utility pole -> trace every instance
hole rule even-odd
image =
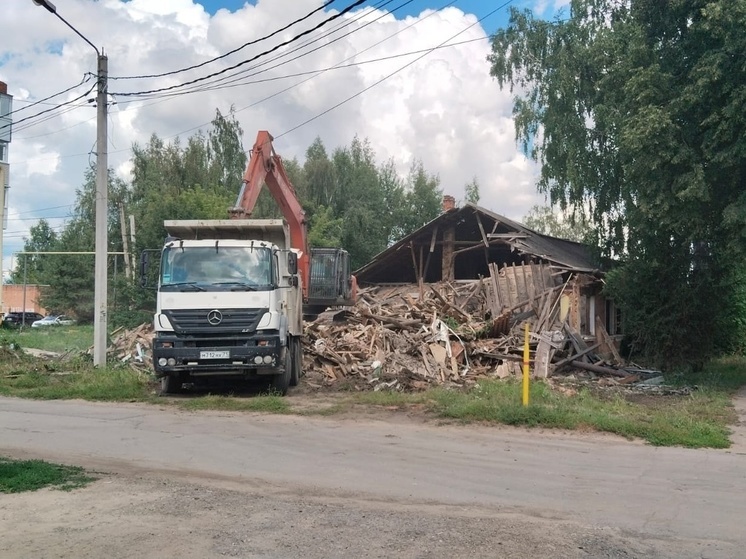
[[[96,51],[97,59],[97,164],[95,209],[96,213],[95,234],[94,309],[94,349],[93,360],[94,366],[106,366],[108,314],[108,294],[107,290],[108,280],[107,254],[108,248],[108,141],[107,118],[108,60],[101,48],[101,51],[58,13],[54,4],[49,0],[32,0],[36,5],[44,8],[58,18]]]
[[[93,360],[94,366],[106,366],[108,312],[108,268],[107,264],[108,238],[108,141],[107,104],[108,58],[97,50],[98,64],[97,77],[98,81],[97,108],[97,156],[95,245],[94,324],[94,351]]]
[[[2,270],[3,240],[6,216],[7,197],[6,196],[10,181],[9,178],[9,158],[8,149],[12,134],[12,96],[7,94],[7,84],[0,82],[0,321],[3,317],[3,283]]]

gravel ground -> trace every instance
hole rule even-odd
[[[0,502],[0,557],[6,558],[125,558],[130,559],[176,557],[187,559],[227,557],[274,559],[422,558],[465,559],[494,558],[649,558],[726,557],[721,549],[708,556],[707,543],[645,539],[607,527],[581,525],[565,519],[548,518],[479,507],[362,499],[352,496],[322,494],[229,480],[183,479],[175,480],[152,474],[99,474],[99,480],[85,488],[69,492],[49,490],[3,496]]]

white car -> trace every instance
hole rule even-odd
[[[75,324],[74,320],[64,315],[57,316],[47,316],[40,320],[34,321],[31,325],[32,328],[44,327],[49,326],[67,326]]]

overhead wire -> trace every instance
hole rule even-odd
[[[492,15],[511,4],[514,0],[508,0],[483,16],[476,21],[447,39],[403,66],[381,78],[372,84],[339,102],[318,114],[306,120],[274,137],[278,139],[318,119],[332,111],[373,88],[427,56],[439,47],[441,47]]]
[[[201,63],[176,70],[155,74],[146,75],[124,76],[109,76],[109,80],[142,79],[163,77],[180,73],[199,68],[227,57],[240,51],[248,46],[253,45],[268,39],[311,17],[318,12],[323,10],[337,0],[329,0],[322,5],[303,16],[284,26],[260,38],[249,41],[223,54]]]
[[[45,122],[52,120],[81,108],[84,105],[72,105],[74,106],[60,107],[56,107],[57,112],[52,111],[48,114],[30,122],[25,123],[19,127],[14,127],[13,132],[15,133],[27,130]],[[28,139],[26,138],[15,138],[18,139]]]
[[[406,31],[416,25],[436,14],[441,10],[445,9],[456,3],[459,0],[451,0],[437,10],[431,12],[425,16],[417,19],[408,25],[402,28],[361,50],[356,52],[342,60],[332,67],[313,71],[311,76],[262,98],[248,105],[235,110],[235,113],[254,107],[281,94],[291,90],[340,65],[355,58],[361,54],[370,50]],[[173,135],[165,137],[164,139],[173,138],[211,124],[206,122]],[[465,43],[484,39],[479,38],[441,47],[439,48],[445,48]],[[143,107],[150,106],[164,101],[168,99],[159,99],[159,100],[143,105]],[[405,56],[418,53],[423,51],[413,51],[415,52],[404,53],[396,56]],[[384,61],[387,57],[382,58]]]
[[[436,10],[432,11],[425,16],[417,19],[408,25],[400,29],[384,38],[340,61],[337,65],[340,65],[381,44],[418,24],[442,10],[456,3],[459,0],[451,0]],[[312,75],[289,86],[277,91],[235,111],[238,112],[251,108],[297,87],[334,68],[334,67],[314,71]],[[206,122],[164,138],[165,139],[173,138],[198,129],[210,124],[210,122]],[[427,53],[439,48],[448,48],[469,42],[484,39],[480,38],[452,44],[437,46],[430,49],[425,49]],[[83,153],[67,154],[59,156],[59,158],[71,158],[76,157],[89,156],[91,152],[81,152]],[[141,108],[154,105],[169,100],[169,96],[164,98],[159,98],[150,103],[146,103],[139,108]],[[424,52],[422,50],[399,54],[393,56],[398,57]],[[391,2],[391,0],[380,2],[374,7],[376,9]],[[112,154],[130,150],[126,148],[108,152]],[[136,100],[117,102],[121,105],[137,102]],[[360,17],[369,15],[371,11],[363,12]],[[44,158],[37,158],[33,161],[44,161]],[[383,15],[391,14],[397,8]],[[371,63],[374,61],[365,61],[362,63]],[[57,157],[45,159],[47,160],[57,159]],[[382,60],[388,59],[390,57],[383,57]]]
[[[11,116],[19,112],[30,108],[39,104],[47,104],[46,102],[55,97],[62,95],[75,89],[82,85],[91,79],[92,74],[86,73],[80,82],[63,90],[33,102],[29,101],[30,104],[12,111],[5,116]],[[15,102],[24,102],[25,100],[16,99]]]
[[[39,117],[43,115],[59,109],[62,107],[69,105],[85,97],[91,93],[96,86],[95,83],[88,91],[81,95],[77,97],[66,102],[59,103],[57,106],[47,109],[41,111],[35,114],[21,119],[11,123],[0,126],[0,130],[11,126],[15,127],[19,124]]]
[[[356,1],[346,7],[338,13],[331,16],[310,29],[303,31],[292,38],[279,44],[248,59],[203,77],[196,78],[180,84],[138,92],[112,92],[111,94],[117,96],[136,96],[165,91],[169,91],[204,81],[208,79],[225,73],[229,71],[251,62],[261,57],[276,51],[285,46],[320,28],[326,24],[344,15],[367,0],[354,0]]]
[[[229,75],[220,77],[205,84],[200,84],[186,92],[196,92],[217,89],[210,86],[235,78],[240,75],[247,73],[287,57],[309,46],[333,35],[342,29],[352,25],[376,11],[392,3],[395,0],[380,0],[377,4],[370,6],[370,10],[364,11],[334,26],[315,38],[308,38],[291,49],[269,58]],[[283,62],[274,65],[249,75],[248,77],[260,74],[280,67],[321,49],[327,48],[334,43],[357,32],[387,16],[396,12],[415,0],[405,0],[403,3],[356,28],[321,45]]]
[[[451,40],[510,4],[513,0],[509,0],[483,16],[477,21],[448,39],[433,47],[381,58],[381,60],[385,60],[414,54],[423,53],[422,55],[362,90],[309,119],[275,137],[276,138],[284,136],[321,117],[358,96],[362,94],[438,49],[450,47],[479,40],[484,40],[483,38],[471,39],[451,44],[446,44]],[[239,112],[255,106],[290,90],[334,68],[335,66],[314,71],[313,75],[290,86],[276,92],[235,111]],[[368,47],[340,61],[339,65],[369,50],[439,12],[433,11],[426,16],[401,29]],[[166,139],[184,134],[211,124],[207,122],[167,137]],[[89,151],[84,153],[68,154],[58,157],[63,158],[79,157],[89,155]],[[148,106],[162,102],[169,99],[160,99],[143,106]],[[110,152],[111,154],[130,150],[130,147]],[[443,9],[455,3],[458,0],[453,0],[439,9]],[[377,60],[362,61],[362,64],[371,63]]]

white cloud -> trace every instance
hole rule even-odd
[[[139,100],[117,95],[110,111],[110,165],[129,180],[129,149],[133,142],[145,143],[154,132],[163,138],[190,136],[188,130],[210,122],[217,107],[224,112],[234,104],[245,133],[244,147],[252,146],[257,129],[266,129],[278,136],[366,88],[372,88],[307,125],[277,139],[275,147],[284,158],[302,157],[315,136],[320,136],[329,150],[349,143],[355,134],[368,139],[380,162],[393,158],[403,176],[414,158],[422,160],[427,171],[439,175],[443,190],[462,200],[465,184],[478,177],[483,206],[518,220],[540,199],[534,191],[536,169],[515,147],[510,93],[501,91],[490,75],[486,57],[491,47],[484,31],[478,23],[453,41],[476,41],[435,51],[398,72],[419,54],[328,71],[264,102],[259,101],[309,77],[296,77],[170,98]],[[192,0],[100,0],[56,0],[58,12],[107,53],[111,77],[164,72],[199,63],[273,30],[321,5],[321,0],[262,0],[232,13],[222,9],[212,16]],[[10,147],[11,193],[8,231],[26,230],[33,222],[12,222],[19,216],[43,216],[42,208],[74,203],[76,189],[81,185],[95,139],[95,110],[89,105],[16,133]],[[0,25],[0,78],[17,98],[16,110],[28,105],[22,99],[37,100],[76,83],[96,67],[94,50],[51,14],[26,0],[5,0]],[[343,19],[351,24],[312,46],[325,45],[314,53],[292,60],[300,51],[246,73],[260,72],[254,80],[331,67],[354,55],[356,63],[433,47],[477,21],[475,16],[450,8],[403,19],[381,12],[347,14]],[[275,37],[205,67],[173,76],[144,80],[110,80],[109,90],[115,93],[164,87],[217,71],[255,55],[328,17],[325,11]],[[3,267],[7,269],[11,252],[22,249],[22,239],[16,234],[5,242]],[[17,119],[49,106],[41,105],[18,113]],[[265,57],[239,68],[244,71],[269,59]],[[329,40],[355,29],[350,35],[329,44]],[[329,31],[341,25],[341,19],[323,28]],[[63,98],[70,99],[86,90],[81,88]],[[297,48],[297,42],[274,55]],[[320,34],[315,33],[298,43],[305,43]],[[379,85],[372,84],[393,73]]]

